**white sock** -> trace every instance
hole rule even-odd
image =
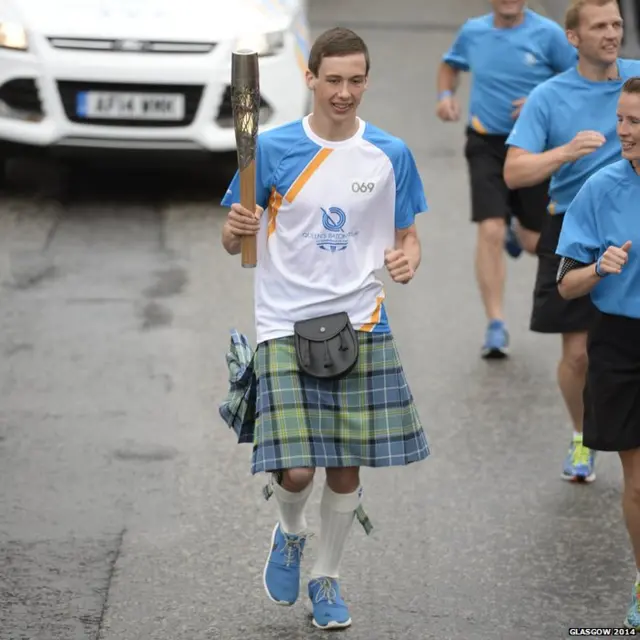
[[[582,439],[583,435],[581,432],[578,432],[574,430],[573,432],[573,436],[574,440],[577,439]]]
[[[640,569],[637,569],[636,580],[636,584],[640,584]]]
[[[334,492],[325,484],[320,507],[320,514],[321,518],[319,546],[317,559],[311,573],[311,578],[327,577],[338,578],[340,564],[348,535],[355,517],[355,511],[361,502],[360,489],[351,494],[338,494]]]
[[[280,517],[279,519],[281,527],[284,533],[297,535],[303,533],[307,526],[304,510],[308,499],[312,492],[313,486],[312,480],[307,487],[300,492],[295,493],[288,491],[275,481],[272,487],[278,504]]]

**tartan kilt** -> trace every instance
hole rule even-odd
[[[252,460],[252,473],[269,472],[285,469],[307,467],[387,467],[405,465],[428,458],[430,447],[415,406],[392,334],[358,332],[359,360],[353,370],[344,378],[337,380],[319,380],[300,373],[297,363],[293,336],[262,342],[256,350],[254,364],[257,381],[256,413]]]

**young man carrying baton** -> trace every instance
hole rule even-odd
[[[347,538],[362,498],[360,467],[403,466],[426,458],[430,451],[388,322],[383,285],[375,271],[386,267],[392,280],[405,285],[412,280],[422,257],[414,216],[428,209],[422,183],[412,155],[405,143],[357,117],[357,110],[367,86],[370,62],[366,44],[351,30],[337,28],[320,35],[311,49],[306,79],[314,98],[312,115],[258,136],[256,167],[256,200],[261,209],[256,213],[239,205],[239,179],[236,175],[222,203],[231,207],[221,241],[230,254],[239,254],[242,236],[257,234],[258,259],[255,274],[255,312],[258,344],[253,365],[257,382],[253,442],[252,473],[272,473],[271,489],[278,505],[279,518],[272,532],[263,581],[268,597],[277,604],[292,606],[299,597],[301,560],[308,534],[305,509],[318,467],[327,470],[320,506],[320,537],[317,557],[308,586],[314,625],[325,630],[350,626],[351,616],[339,588],[340,566]]]

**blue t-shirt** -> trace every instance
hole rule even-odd
[[[443,57],[444,62],[461,71],[470,71],[472,75],[469,111],[469,125],[479,133],[507,135],[514,125],[513,112],[513,101],[527,97],[538,84],[575,65],[577,61],[577,50],[569,43],[564,32],[558,24],[530,10],[526,10],[523,22],[512,28],[495,28],[493,13],[468,20],[460,29],[450,49]]]
[[[568,144],[580,131],[591,130],[599,132],[607,139],[602,147],[572,163],[564,164],[551,178],[549,213],[554,214],[564,213],[587,178],[599,169],[620,159],[621,155],[620,143],[616,132],[617,118],[617,105],[623,83],[630,77],[640,76],[640,61],[618,59],[619,79],[607,81],[591,81],[580,75],[575,67],[541,84],[530,95],[507,141],[508,145],[521,148],[532,153],[539,153]]]
[[[627,160],[620,160],[597,171],[585,182],[566,212],[556,253],[560,256],[570,258],[588,264],[594,263],[610,246],[620,247],[630,240],[632,244],[627,265],[623,269],[621,274],[612,274],[601,279],[590,294],[595,306],[602,312],[636,318],[640,318],[640,260],[637,255],[640,250],[640,226],[638,222],[638,203],[640,199],[640,178]]]

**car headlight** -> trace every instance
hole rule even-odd
[[[236,44],[236,49],[249,49],[257,52],[259,56],[263,57],[275,55],[284,47],[285,38],[284,37],[284,32],[280,31],[276,32],[248,35],[237,39]]]
[[[24,51],[28,50],[28,40],[26,31],[21,25],[11,22],[0,22],[0,48]]]

